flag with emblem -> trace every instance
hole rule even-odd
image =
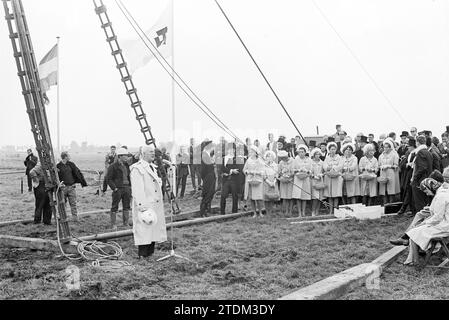
[[[172,56],[172,51],[173,47],[172,43],[173,37],[173,17],[172,0],[169,0],[167,6],[157,21],[152,28],[145,32],[146,37],[144,37],[146,42],[150,40],[153,46],[149,45],[153,52],[155,47],[157,50],[164,58],[168,58]],[[137,70],[147,65],[154,57],[139,37],[132,40],[126,40],[122,43],[123,52],[126,57],[130,73],[132,74]]]

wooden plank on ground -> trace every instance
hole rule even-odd
[[[167,223],[166,227],[169,228],[173,225],[174,228],[184,227],[189,226],[196,225],[213,222],[218,222],[230,219],[240,218],[254,213],[252,212],[242,212],[240,213],[228,214],[195,219],[171,223]],[[119,231],[93,235],[83,237],[79,237],[79,240],[84,241],[99,241],[119,238],[133,236],[133,230],[131,229]]]
[[[376,276],[380,276],[384,269],[398,258],[407,248],[403,246],[393,248],[376,259],[371,263],[365,263],[346,270],[308,286],[293,292],[280,298],[280,300],[332,300],[337,299],[358,287],[366,283],[367,278],[377,272]]]
[[[57,241],[52,240],[48,240],[33,238],[18,237],[12,236],[0,235],[0,247],[5,248],[26,248],[36,250],[48,251],[52,251],[59,248],[58,247]]]
[[[0,172],[0,176],[11,175],[21,174],[25,175],[24,171],[10,171],[8,172]]]
[[[199,216],[199,210],[194,210],[182,213],[173,216],[173,221],[175,222],[194,218]],[[26,219],[22,220],[16,220],[10,221],[0,222],[0,227],[3,227],[18,224],[32,224],[34,221],[34,219]],[[106,214],[111,211],[108,209],[101,209],[103,210],[98,210],[80,213],[79,212],[78,217],[96,214]],[[211,207],[212,213],[218,212],[219,207],[217,206]],[[166,216],[166,221],[169,222],[171,221],[170,216]],[[71,221],[73,220],[70,215],[67,220]],[[123,212],[120,209],[119,212]]]
[[[350,218],[344,218],[326,219],[319,220],[301,221],[295,221],[289,223],[291,224],[312,224],[325,222],[329,222],[344,221],[351,220],[355,219],[352,217],[348,217]]]

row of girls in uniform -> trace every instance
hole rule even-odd
[[[245,198],[251,201],[254,211],[261,213],[267,209],[271,210],[274,202],[282,200],[282,212],[287,215],[291,215],[295,202],[299,212],[299,216],[305,216],[306,208],[310,202],[313,217],[318,215],[323,200],[327,199],[331,206],[331,213],[333,213],[333,208],[337,208],[341,200],[345,203],[355,203],[360,196],[364,204],[373,205],[377,196],[382,196],[383,204],[393,202],[394,198],[400,193],[399,166],[399,156],[395,150],[393,140],[387,138],[383,143],[383,152],[377,160],[374,156],[375,148],[373,144],[367,144],[363,149],[364,155],[359,162],[354,153],[355,147],[353,143],[346,143],[341,146],[341,157],[337,152],[338,145],[334,142],[327,143],[327,154],[323,160],[323,152],[318,148],[311,150],[305,145],[298,145],[296,158],[289,157],[287,151],[279,151],[277,155],[277,162],[274,152],[266,152],[263,157],[256,148],[251,148],[244,170],[246,178],[245,185]]]

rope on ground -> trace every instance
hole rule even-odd
[[[66,254],[61,244],[59,223],[55,213],[55,217],[57,232],[57,240],[60,251],[63,257],[64,257],[71,261],[79,261],[81,260],[92,261],[91,265],[97,268],[101,268],[107,271],[116,270],[125,267],[132,266],[128,261],[118,260],[123,256],[123,251],[120,245],[115,242],[104,243],[96,241],[82,241],[75,237],[79,242],[77,246],[78,257],[76,254]],[[57,208],[59,208],[59,204],[58,193],[63,183],[61,181],[56,191],[56,196]]]

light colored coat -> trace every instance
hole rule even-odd
[[[292,199],[307,200],[311,200],[311,196],[310,192],[311,188],[311,183],[310,176],[304,179],[300,179],[296,174],[294,177],[294,181],[292,195]],[[312,170],[312,160],[306,156],[303,160],[298,155],[293,162],[293,168],[296,172],[303,171],[307,171],[309,174]]]
[[[331,178],[329,175],[325,175],[324,181],[327,187],[324,191],[324,196],[326,197],[333,198],[342,197],[343,179],[341,175],[335,178]],[[328,154],[325,159],[323,163],[323,168],[325,173],[331,172],[331,169],[340,173],[343,167],[343,163],[341,157],[337,154],[332,157]]]
[[[280,193],[280,198],[288,200],[292,199],[293,185],[293,163],[294,159],[288,158],[287,162],[285,161],[281,161],[278,166],[279,177],[283,176],[287,177],[291,177],[291,182],[284,182],[280,181],[279,189]]]
[[[360,179],[360,188],[361,192],[360,192],[362,196],[376,197],[377,196],[378,186],[377,178],[368,181],[366,180]],[[367,169],[374,170],[374,172],[372,172],[377,174],[378,170],[378,160],[374,157],[373,156],[370,160],[365,156],[360,159],[359,166],[360,173],[363,173],[364,170],[369,170]]]
[[[143,245],[147,245],[153,242],[162,242],[167,241],[167,236],[163,201],[161,188],[162,182],[158,176],[156,166],[141,159],[139,162],[131,166],[131,171],[130,175],[132,191],[132,203],[133,225],[134,238],[136,246]],[[156,224],[147,224],[142,221],[140,214],[148,209],[153,210],[157,216],[157,220]]]
[[[394,169],[389,168],[387,169],[382,169],[383,166],[391,166],[395,165],[397,168],[399,164],[399,157],[396,151],[392,151],[387,155],[384,151],[379,157],[378,163],[379,167],[381,176],[387,176],[388,180],[387,184],[379,184],[379,195],[385,195],[387,191],[389,196],[400,193],[400,187],[399,172],[398,168]]]
[[[324,176],[323,161],[319,160],[317,163],[315,160],[312,160],[312,168],[311,189],[311,193],[313,197],[313,200],[320,199],[318,200],[322,200],[325,198],[324,195],[324,191],[323,189],[319,190],[315,189],[314,185],[324,181]]]
[[[350,181],[345,181],[344,179],[343,186],[343,190],[345,191],[345,195],[348,197],[360,196],[360,186],[358,174],[359,172],[358,164],[358,160],[356,156],[352,155],[349,159],[345,156],[342,157],[342,165],[343,163],[342,173],[347,172],[357,177],[354,180]]]
[[[260,158],[255,159],[249,158],[245,164],[243,171],[245,174],[245,191],[244,198],[247,200],[264,200],[264,186],[263,182],[256,186],[249,184],[248,180],[254,175],[258,176],[263,181],[265,174],[266,167],[264,161]]]
[[[430,240],[434,238],[445,237],[449,237],[449,185],[443,184],[438,190],[430,206],[431,216],[425,220],[422,224],[410,230],[406,233],[410,238],[414,242],[423,250],[428,250],[429,248]]]

